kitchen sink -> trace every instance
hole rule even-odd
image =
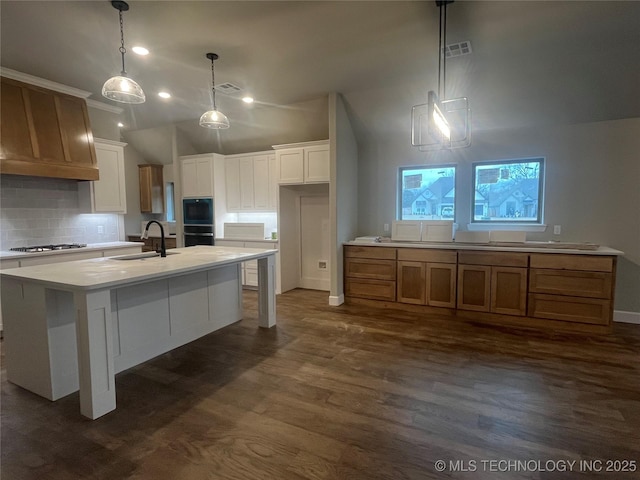
[[[117,260],[143,260],[153,258],[160,257],[160,253],[156,252],[148,252],[144,253],[131,255],[120,256],[116,257],[112,257],[112,259]],[[176,252],[166,251],[167,256],[177,254],[181,252]]]

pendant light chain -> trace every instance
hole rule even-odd
[[[212,80],[212,86],[213,104],[214,110],[217,111],[216,100],[215,84],[214,67],[214,59],[211,60]]]
[[[118,8],[119,12],[120,29],[121,37],[121,45],[119,49],[120,53],[121,53],[122,63],[122,74],[126,76],[125,63],[125,57],[126,49],[124,45],[123,21],[123,17],[122,10]]]
[[[443,50],[441,51],[443,67],[443,88],[441,100],[446,100],[446,37],[447,15],[447,2],[444,5],[444,15],[443,38]]]

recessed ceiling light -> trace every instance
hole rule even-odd
[[[158,97],[159,96],[162,98],[167,99],[171,97],[171,94],[167,92],[163,91],[162,91],[158,93]]]
[[[140,46],[134,46],[132,49],[133,52],[139,55],[144,56],[148,55],[149,54],[149,50],[147,48]]]
[[[254,102],[254,99],[252,97],[246,96],[242,98],[242,101],[248,104],[250,104]]]
[[[117,126],[121,128],[125,126],[124,125],[122,122],[118,122]]]

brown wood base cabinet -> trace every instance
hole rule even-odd
[[[538,328],[545,325],[579,331],[605,332],[611,326],[616,257],[599,255],[484,251],[401,247],[377,247],[345,245],[345,296],[362,302],[373,301],[382,306],[390,306],[412,310],[431,307],[440,307],[460,316],[490,323],[504,323]]]
[[[396,302],[396,248],[362,247],[354,246],[345,248],[345,294],[352,297]]]
[[[508,315],[525,316],[527,311],[527,291],[528,257],[527,253],[465,251],[459,253],[458,301],[457,305],[459,309],[494,313]]]
[[[397,301],[403,303],[434,306],[451,308],[455,308],[456,276],[456,263],[457,255],[456,251],[445,250],[400,248],[397,252]]]
[[[528,315],[533,317],[600,325],[609,325],[612,317],[615,276],[615,257],[585,257],[577,258],[571,255],[532,254],[530,259],[531,277],[529,288],[529,300]]]

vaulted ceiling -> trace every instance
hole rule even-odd
[[[392,135],[409,136],[410,106],[426,101],[426,93],[437,86],[438,8],[431,1],[255,1],[130,1],[130,10],[124,14],[126,46],[142,44],[152,51],[146,58],[127,52],[127,71],[146,90],[147,103],[125,107],[125,128],[130,131],[176,124],[182,136],[198,150],[234,153],[261,149],[273,144],[327,138],[326,95],[331,92],[342,92],[359,141]],[[447,60],[447,96],[469,96],[475,130],[542,124],[587,122],[640,116],[640,54],[640,1],[584,1],[457,1],[448,7],[447,43],[471,40],[473,54]],[[120,72],[118,14],[108,1],[1,1],[1,66],[93,92],[92,98],[109,103],[99,95],[104,80]],[[251,107],[238,98],[219,94],[218,107],[230,117],[231,129],[219,132],[206,130],[197,125],[198,117],[210,107],[210,63],[204,55],[211,51],[221,55],[216,64],[216,83],[233,82],[257,100]],[[168,102],[156,96],[159,89],[169,90],[173,96]]]

